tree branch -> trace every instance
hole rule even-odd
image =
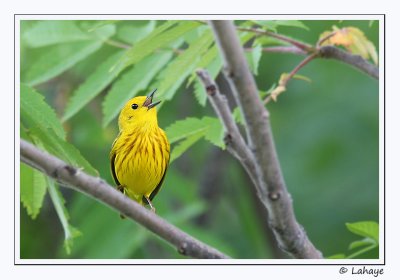
[[[370,63],[365,59],[358,55],[354,55],[341,49],[334,46],[319,46],[324,42],[335,34],[337,32],[333,32],[322,38],[317,42],[316,47],[310,45],[280,34],[255,28],[236,27],[237,30],[256,33],[256,34],[268,36],[275,38],[283,42],[291,44],[293,46],[282,46],[263,48],[263,51],[268,52],[274,52],[295,53],[300,55],[318,53],[320,57],[325,58],[329,58],[341,61],[348,64],[361,71],[371,76],[376,79],[379,79],[379,68],[376,66]]]
[[[267,209],[269,214],[269,223],[274,233],[280,248],[297,258],[322,258],[322,255],[313,245],[308,238],[303,228],[297,223],[294,212],[291,199],[286,187],[282,174],[273,139],[271,127],[269,120],[269,114],[259,98],[258,91],[254,78],[250,72],[243,50],[236,32],[236,28],[231,21],[210,21],[219,49],[222,54],[225,65],[225,74],[231,86],[236,100],[242,112],[246,124],[245,126],[247,134],[248,146],[255,160],[254,168],[256,176],[255,180],[259,198]]]
[[[256,34],[269,36],[277,39],[283,42],[289,43],[290,44],[306,52],[310,52],[314,51],[314,48],[310,45],[291,38],[286,36],[269,31],[264,30],[255,28],[236,27],[237,29],[238,30],[256,33]]]
[[[208,97],[208,99],[217,115],[223,123],[226,132],[224,139],[228,151],[240,161],[252,180],[254,184],[258,187],[256,179],[257,177],[254,157],[250,150],[247,146],[236,124],[228,104],[226,97],[220,93],[216,83],[211,78],[206,70],[200,69],[195,72],[201,80],[206,90]],[[258,189],[256,190],[259,192],[262,190]]]
[[[350,65],[358,69],[376,79],[379,79],[379,68],[369,62],[360,56],[351,54],[336,47],[332,46],[324,46],[320,47],[318,52],[321,58],[335,59],[341,61]]]
[[[196,258],[229,258],[229,257],[209,246],[201,242],[182,231],[155,214],[124,195],[108,184],[103,179],[91,176],[68,164],[56,157],[46,153],[36,147],[32,144],[26,141],[21,139],[20,149],[21,155],[21,161],[35,168],[60,182],[88,195],[96,199],[142,225],[177,248],[178,252],[184,255]]]

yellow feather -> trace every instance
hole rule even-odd
[[[157,113],[155,105],[159,103],[152,103],[152,94],[148,97],[144,96],[140,96],[133,98],[126,103],[119,116],[119,126],[120,132],[114,142],[110,153],[111,169],[114,179],[117,184],[129,197],[144,205],[147,201],[151,201],[160,188],[166,172],[169,163],[170,153],[170,145],[164,131],[158,126]],[[151,202],[150,207],[153,209]]]

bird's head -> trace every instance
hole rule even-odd
[[[120,130],[131,127],[132,129],[136,126],[144,126],[151,125],[149,126],[157,125],[157,112],[155,106],[159,104],[162,101],[153,102],[153,97],[156,89],[147,96],[138,96],[131,99],[126,103],[120,113],[119,118],[119,124]]]

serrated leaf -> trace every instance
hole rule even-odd
[[[34,48],[55,44],[77,41],[87,40],[91,38],[87,33],[83,31],[76,25],[76,21],[66,20],[46,20],[38,22],[21,34],[21,38],[29,47]]]
[[[117,61],[121,58],[124,53],[123,50],[115,53],[110,56],[102,63],[98,67],[79,87],[72,95],[66,107],[65,112],[63,117],[63,121],[65,121],[74,115],[95,97],[110,83],[111,83],[122,70],[122,65],[118,67],[113,67]]]
[[[366,238],[364,239],[352,242],[349,246],[349,250],[352,250],[356,248],[367,246],[373,245],[377,245],[376,241],[370,238]]]
[[[43,54],[26,72],[25,82],[31,86],[39,84],[57,76],[88,56],[100,48],[103,43],[99,41],[88,40],[90,41],[76,42],[66,44],[56,45]]]
[[[262,48],[260,44],[256,44],[252,49],[251,51],[245,53],[246,58],[250,69],[253,73],[254,75],[258,75],[258,70],[259,62],[261,58],[262,54]]]
[[[104,127],[108,125],[110,121],[116,117],[124,104],[131,98],[135,96],[142,90],[146,89],[153,78],[165,65],[172,57],[172,52],[165,52],[161,53],[157,53],[142,60],[135,65],[113,84],[111,89],[105,98],[103,104],[103,125]]]
[[[61,123],[56,114],[54,110],[44,101],[44,97],[39,93],[32,88],[22,83],[20,86],[20,107],[21,119],[26,123],[43,128],[48,128],[53,130],[56,135],[62,139],[65,139],[65,133]]]
[[[37,22],[27,29],[25,29],[21,36],[22,41],[26,43],[28,47],[35,48],[64,43],[88,40],[99,40],[97,39],[105,40],[112,36],[115,32],[115,26],[100,26],[93,31],[83,29],[78,26],[79,21],[65,20],[45,20]]]
[[[175,92],[184,81],[192,72],[195,68],[203,53],[207,51],[208,47],[213,43],[213,37],[211,31],[207,30],[195,41],[181,54],[170,63],[165,70],[165,75],[161,81],[158,87],[161,93],[160,98],[168,100],[172,98]]]
[[[205,134],[205,130],[207,129],[207,125],[204,124],[201,120],[196,118],[191,117],[183,120],[176,121],[176,122],[167,127],[165,131],[171,144],[195,134],[201,133]]]
[[[216,118],[207,117],[203,117],[202,121],[208,125],[205,136],[205,139],[209,141],[213,144],[221,148],[224,148],[225,146],[223,141],[224,129],[221,123],[220,119]]]
[[[56,135],[53,131],[48,129],[46,130],[42,128],[36,127],[29,127],[29,133],[40,140],[46,150],[50,153],[56,156],[70,164],[76,167],[81,169],[85,172],[94,176],[98,176],[97,170],[93,168],[89,162],[83,157],[78,149],[71,144],[63,140]]]
[[[307,30],[309,30],[309,28],[300,21],[296,20],[255,20],[257,21],[253,21],[268,30],[270,30],[274,32],[277,32],[277,28],[280,26],[284,26],[295,27]]]
[[[220,147],[223,147],[223,128],[221,123],[219,119],[211,117],[204,117],[201,119],[191,117],[183,120],[177,121],[166,128],[166,133],[171,144],[178,141],[193,135],[198,134],[203,134],[207,140]]]
[[[134,64],[138,62],[142,59],[156,50],[179,38],[184,34],[197,27],[201,24],[194,21],[182,21],[178,23],[177,21],[167,21],[167,22],[154,30],[147,36],[143,39],[138,42],[129,50],[120,62],[126,67],[130,65]]]
[[[88,32],[92,32],[98,29],[100,29],[104,27],[105,26],[110,26],[108,25],[115,27],[114,23],[121,21],[122,20],[101,20],[96,22],[87,29]]]
[[[196,98],[200,105],[204,107],[206,103],[207,99],[207,93],[202,82],[200,82],[197,78],[194,87],[194,93]],[[218,74],[221,70],[222,68],[222,60],[220,56],[216,56],[212,62],[208,65],[205,67],[209,74],[212,79],[215,80]]]
[[[371,238],[378,243],[379,243],[379,224],[373,221],[364,221],[362,222],[350,223],[346,223],[346,225],[347,229],[353,233],[364,237],[368,237]]]
[[[295,27],[300,28],[305,30],[309,30],[309,29],[302,21],[296,20],[276,20],[275,22],[277,27],[282,26]]]
[[[55,185],[54,181],[47,176],[49,194],[61,223],[64,231],[64,247],[68,255],[71,253],[71,248],[73,243],[73,239],[77,237],[82,234],[78,230],[69,224],[69,215],[67,210],[65,206],[65,201],[57,185]]]
[[[183,36],[185,42],[190,45],[191,44],[196,40],[203,34],[205,30],[209,29],[209,26],[205,25],[201,26],[199,26],[199,27],[188,32]]]
[[[21,181],[20,186],[20,190],[21,200],[23,205],[26,209],[29,216],[33,219],[35,219],[39,213],[43,203],[44,197],[46,193],[47,185],[46,178],[44,174],[22,163],[20,165],[20,177]]]
[[[221,56],[218,55],[218,49],[215,44],[207,50],[198,63],[195,67],[195,69],[201,69],[206,68],[211,78],[215,80],[219,72],[221,71],[223,64]],[[196,73],[195,75],[194,71],[188,80],[187,87],[194,81],[196,81],[194,87],[194,93],[197,100],[201,106],[205,106],[207,99],[207,94],[203,84],[196,78]],[[244,44],[254,37],[254,34],[249,33],[245,32],[245,33],[240,34],[240,40],[242,44]]]
[[[156,21],[150,20],[152,21],[135,21],[133,22],[129,21],[128,24],[123,25],[118,28],[117,34],[117,38],[125,42],[132,44],[134,44],[138,42],[147,36],[155,29],[156,25]]]
[[[202,131],[201,131],[196,134],[194,134],[181,141],[176,145],[174,147],[172,150],[170,159],[170,163],[172,163],[175,159],[179,157],[189,148],[193,145],[204,136],[204,132]]]
[[[102,41],[106,41],[116,33],[116,27],[115,25],[110,23],[108,24],[104,24],[104,25],[94,29],[92,24],[88,24],[88,22],[83,22],[82,26],[89,34],[93,39]]]
[[[224,130],[222,125],[219,119],[210,117],[203,117],[202,119],[192,118],[187,118],[183,120],[178,121],[166,128],[166,133],[171,144],[181,140],[172,150],[171,161],[178,157],[190,147],[199,140],[203,137],[210,142],[215,145],[221,148],[224,148],[223,135]]]
[[[253,22],[263,27],[264,27],[265,30],[269,30],[275,32],[277,32],[276,26],[277,28],[277,26],[274,20],[257,20],[253,21]]]

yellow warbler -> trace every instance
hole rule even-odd
[[[156,211],[152,204],[152,200],[159,191],[164,179],[169,162],[170,154],[170,145],[164,131],[158,126],[156,106],[162,101],[152,103],[155,90],[147,96],[141,96],[135,97],[128,101],[120,112],[118,123],[120,132],[116,139],[114,140],[110,154],[111,171],[119,190],[142,205],[148,204],[153,211]]]

